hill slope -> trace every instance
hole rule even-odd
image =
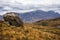
[[[50,19],[37,21],[34,23],[41,26],[50,26],[55,27],[60,26],[60,17],[58,18]]]
[[[60,29],[55,27],[49,27],[47,26],[45,27],[37,25],[30,23],[32,24],[28,23],[24,23],[24,27],[22,29],[21,25],[20,27],[10,26],[12,25],[7,25],[4,21],[0,21],[0,30],[3,30],[1,31],[0,32],[0,36],[1,34],[0,39],[1,40],[60,40]]]

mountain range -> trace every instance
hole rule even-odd
[[[28,22],[33,22],[41,20],[51,19],[55,18],[60,17],[60,14],[56,12],[52,11],[50,11],[46,12],[41,10],[37,10],[35,11],[29,12],[22,14],[20,14],[23,21]]]
[[[0,14],[0,20],[4,19],[3,18]]]
[[[56,12],[52,11],[50,11],[46,12],[41,10],[38,10],[34,11],[28,12],[21,14],[23,13],[19,14],[21,13],[18,13],[20,18],[25,22],[33,22],[41,20],[51,19],[55,18],[60,17],[60,14]],[[0,17],[0,20],[3,19],[1,15]]]

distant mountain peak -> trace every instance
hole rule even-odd
[[[34,22],[35,21],[48,19],[60,17],[60,14],[57,13],[51,10],[47,12],[46,11],[38,10],[34,10],[36,11],[28,12],[26,13],[21,15],[21,17],[24,21],[29,22]]]

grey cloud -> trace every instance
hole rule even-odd
[[[56,4],[48,5],[42,5],[38,4],[34,5],[36,4],[23,5],[23,4],[18,2],[14,3],[4,2],[0,1],[0,8],[1,14],[3,12],[14,11],[19,12],[20,10],[32,10],[30,9],[39,10],[43,10],[48,11],[49,10],[58,11],[59,13],[60,9],[60,4]],[[6,7],[10,8],[8,9],[3,9]],[[24,12],[25,11],[23,11],[23,12]]]

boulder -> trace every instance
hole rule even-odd
[[[10,25],[15,26],[22,26],[23,28],[23,22],[19,16],[18,13],[12,12],[8,12],[10,13],[7,13],[3,15],[4,21]]]

